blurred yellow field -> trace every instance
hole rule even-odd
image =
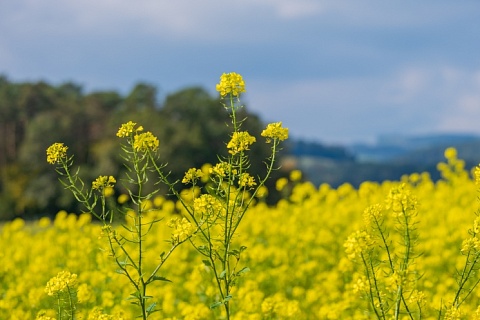
[[[476,181],[450,149],[448,161],[438,165],[444,179],[433,183],[425,173],[406,176],[400,181],[387,181],[380,183],[365,182],[357,189],[345,184],[334,190],[325,184],[317,188],[307,182],[297,182],[298,177],[276,184],[289,196],[270,208],[260,201],[251,206],[245,217],[235,240],[247,246],[242,256],[242,263],[250,269],[233,289],[231,304],[233,319],[368,319],[377,318],[366,296],[359,287],[359,279],[365,276],[363,267],[349,259],[345,251],[346,240],[356,231],[364,228],[363,211],[375,203],[384,204],[390,191],[403,185],[418,201],[416,256],[412,267],[419,276],[409,286],[407,296],[420,303],[421,313],[417,311],[416,303],[412,303],[412,316],[400,315],[399,318],[430,319],[474,319],[480,299],[480,290],[475,290],[455,308],[451,309],[458,287],[456,274],[464,268],[466,258],[461,251],[464,239],[470,238],[478,226],[474,223],[478,206]],[[3,226],[0,235],[1,274],[0,319],[56,319],[55,300],[44,291],[48,281],[63,270],[77,275],[75,286],[78,300],[76,319],[135,319],[136,311],[126,298],[133,292],[125,277],[115,272],[116,266],[108,251],[101,224],[93,223],[90,214],[75,215],[60,211],[54,221],[44,218],[32,223],[17,219]],[[186,243],[177,249],[162,269],[159,275],[172,281],[155,282],[146,294],[153,296],[160,311],[152,314],[148,319],[213,319],[222,317],[222,309],[209,310],[209,306],[216,298],[214,278],[197,253]],[[144,250],[146,268],[153,267],[159,260],[160,254],[168,249],[172,231],[167,225],[174,213],[175,203],[158,197],[147,203],[150,209],[144,218],[163,217],[146,239]],[[480,279],[475,268],[469,276],[472,280],[471,287]],[[477,258],[480,254],[476,247],[469,253]],[[393,308],[384,317],[394,317]]]

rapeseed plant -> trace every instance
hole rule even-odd
[[[99,176],[88,189],[77,171],[72,173],[73,157],[67,155],[68,148],[61,143],[55,143],[47,149],[47,162],[57,165],[57,171],[62,178],[61,182],[88,211],[103,222],[102,234],[108,241],[108,251],[115,261],[118,268],[117,272],[127,278],[134,290],[129,299],[140,308],[140,317],[146,319],[156,311],[157,302],[146,303],[153,298],[147,292],[147,288],[153,281],[171,281],[158,274],[161,268],[176,248],[186,241],[190,242],[198,253],[202,256],[205,267],[211,269],[216,285],[217,293],[210,305],[211,309],[223,306],[226,319],[231,317],[230,301],[233,296],[233,288],[241,276],[251,269],[239,264],[246,246],[233,244],[238,229],[250,205],[254,203],[256,195],[263,189],[266,181],[273,171],[280,142],[288,138],[288,129],[283,127],[281,122],[269,124],[261,134],[271,146],[271,155],[266,161],[266,174],[262,177],[254,177],[248,171],[251,161],[248,155],[251,145],[258,140],[246,131],[241,131],[243,120],[237,120],[237,110],[241,108],[240,95],[245,91],[245,83],[241,75],[234,73],[228,73],[221,76],[216,88],[225,101],[223,105],[230,116],[233,130],[226,146],[229,156],[224,158],[219,157],[219,163],[208,169],[208,177],[204,179],[206,169],[189,168],[181,182],[192,188],[178,192],[176,186],[179,181],[170,181],[168,173],[164,172],[164,165],[158,163],[159,140],[150,132],[145,132],[142,126],[130,121],[121,125],[117,133],[118,137],[127,140],[122,149],[125,166],[130,170],[124,183],[135,206],[121,213],[125,218],[124,227],[127,233],[118,232],[112,225],[115,211],[108,208],[106,199],[111,193],[117,181],[113,176]],[[158,191],[144,192],[148,179],[147,175],[152,172],[157,174],[159,181],[167,185],[172,194],[177,196],[181,217],[172,218],[167,225],[171,228],[170,250],[160,253],[160,262],[151,270],[147,271],[145,264],[145,244],[147,236],[154,226],[161,220],[150,214],[151,201]]]

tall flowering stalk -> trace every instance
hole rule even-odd
[[[465,258],[465,262],[462,268],[458,272],[456,281],[457,280],[458,287],[452,302],[446,306],[445,319],[455,319],[454,314],[459,316],[462,314],[460,308],[463,303],[470,297],[474,290],[480,284],[480,279],[477,274],[480,270],[480,210],[478,210],[472,226],[469,230],[469,236],[462,241],[461,253]],[[450,148],[445,152],[449,164],[461,162],[456,159],[456,149]],[[479,192],[480,192],[480,164],[475,168],[474,173],[475,183]]]
[[[145,238],[160,219],[144,219],[148,213],[144,206],[145,202],[153,197],[157,191],[149,193],[145,192],[145,187],[148,181],[147,173],[159,165],[153,163],[159,144],[158,139],[150,132],[143,132],[143,128],[130,121],[119,128],[117,136],[126,140],[122,147],[124,163],[129,171],[125,184],[130,194],[134,207],[118,212],[108,209],[106,199],[108,194],[117,182],[113,176],[101,176],[94,180],[89,188],[79,176],[79,170],[72,172],[73,156],[67,156],[68,147],[61,143],[55,143],[47,149],[47,162],[57,165],[56,169],[61,178],[61,182],[89,212],[103,222],[103,235],[108,241],[108,250],[118,267],[117,272],[128,279],[134,291],[129,298],[140,310],[139,318],[146,319],[156,311],[156,302],[150,300],[153,298],[147,295],[147,287],[155,281],[170,281],[164,277],[158,275],[161,268],[176,248],[190,237],[190,233],[172,242],[169,250],[160,254],[160,260],[153,269],[147,269],[144,262],[145,248],[144,249]],[[113,225],[114,213],[122,215],[129,222],[123,226],[127,234],[117,232]]]
[[[415,258],[419,256],[415,251],[415,245],[418,237],[416,231],[418,202],[403,183],[400,187],[392,189],[387,197],[385,205],[375,204],[366,208],[363,215],[364,219],[364,228],[357,231],[348,238],[344,245],[348,258],[360,265],[363,270],[363,275],[358,277],[353,289],[358,292],[369,301],[369,307],[378,319],[405,319],[422,319],[422,309],[425,305],[425,295],[416,289],[416,283],[419,277],[415,269]],[[384,214],[386,210],[390,211],[389,215]]]
[[[58,319],[75,319],[76,308],[77,302],[77,275],[71,273],[67,271],[62,271],[54,277],[49,280],[46,285],[45,290],[48,296],[55,297],[57,310]]]
[[[203,258],[203,264],[212,270],[218,292],[218,298],[209,305],[211,309],[223,307],[228,320],[231,316],[230,301],[233,297],[233,288],[237,283],[239,277],[248,272],[249,268],[240,264],[241,256],[246,247],[233,242],[240,224],[248,209],[274,169],[280,142],[288,138],[288,129],[283,127],[281,122],[269,124],[260,135],[265,138],[265,142],[271,144],[271,155],[264,161],[266,165],[266,174],[262,177],[254,177],[248,172],[250,167],[250,160],[248,153],[252,145],[257,142],[257,138],[242,130],[242,120],[237,119],[237,112],[242,106],[240,102],[240,96],[245,90],[245,83],[241,75],[234,73],[228,73],[221,76],[216,88],[224,100],[224,108],[230,115],[232,126],[232,131],[229,142],[225,144],[229,155],[223,158],[219,156],[219,161],[210,170],[209,177],[210,183],[202,187],[200,181],[204,178],[201,169],[191,168],[186,171],[182,183],[191,187],[192,201],[187,203],[175,189],[176,182],[170,182],[159,166],[155,168],[162,180],[178,198],[186,212],[183,223],[183,227],[195,229],[197,236],[189,239],[193,246]],[[201,189],[200,193],[195,191]]]

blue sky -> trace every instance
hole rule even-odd
[[[283,121],[294,137],[331,143],[372,142],[381,134],[480,133],[480,1],[419,1],[321,0],[234,0],[228,1],[144,0],[6,0],[0,2],[0,72],[13,81],[31,81],[44,80],[56,85],[69,80],[82,85],[86,92],[111,89],[126,93],[139,81],[158,86],[161,96],[189,86],[200,85],[213,92],[221,73],[234,71],[244,75],[248,91],[243,100],[250,110],[257,113],[266,121]]]

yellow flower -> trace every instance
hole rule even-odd
[[[480,163],[479,165],[475,167],[474,176],[475,174],[475,182],[477,186],[480,186]]]
[[[112,176],[99,176],[96,180],[92,182],[92,189],[97,190],[102,190],[108,188],[113,188],[116,182],[116,179]]]
[[[463,314],[462,313],[457,307],[453,306],[448,309],[447,310],[444,317],[445,320],[458,320],[462,319]]]
[[[394,217],[409,216],[413,216],[416,214],[418,205],[417,200],[406,187],[405,183],[403,183],[398,187],[392,188],[386,200],[386,208],[392,210],[392,214]]]
[[[277,179],[275,186],[277,191],[281,191],[286,187],[288,183],[288,179],[284,177]]]
[[[46,151],[47,155],[47,162],[51,164],[53,164],[61,162],[61,159],[66,158],[67,154],[67,149],[69,148],[62,143],[55,143],[48,147]]]
[[[300,181],[302,178],[302,172],[300,170],[296,169],[297,170],[292,170],[290,173],[290,180],[293,182]]]
[[[104,314],[101,308],[95,307],[94,309],[89,315],[87,320],[110,320],[114,319],[114,317],[110,315]]]
[[[117,136],[121,138],[130,136],[134,131],[136,132],[143,131],[143,127],[141,126],[140,126],[136,129],[135,130],[136,123],[129,121],[128,123],[122,124],[117,133]]]
[[[268,138],[266,139],[267,143],[271,142],[272,138],[274,140],[276,139],[280,141],[282,141],[288,139],[288,135],[289,131],[288,128],[283,128],[282,126],[282,122],[279,122],[275,123],[271,123],[267,125],[266,129],[262,131],[261,136]]]
[[[226,177],[229,172],[230,166],[227,162],[222,162],[218,163],[213,167],[209,169],[210,174],[212,174],[216,175],[220,177]]]
[[[48,281],[46,286],[45,291],[50,297],[60,292],[74,288],[77,284],[77,275],[71,273],[67,271],[62,271],[57,274],[57,276],[52,278]]]
[[[148,150],[155,151],[158,149],[159,143],[158,139],[150,132],[146,132],[134,136],[134,140],[133,147],[137,152],[144,152]]]
[[[208,194],[204,194],[194,200],[194,211],[196,214],[205,215],[209,215],[221,213],[223,211],[223,207],[222,202],[213,196]]]
[[[370,206],[365,209],[363,214],[364,222],[367,227],[371,226],[373,222],[374,228],[375,228],[377,224],[380,224],[380,220],[382,219],[383,215],[383,206],[380,204],[375,204]]]
[[[233,72],[231,73],[224,73],[220,78],[220,82],[216,85],[216,89],[220,94],[223,97],[229,94],[233,96],[238,97],[240,93],[246,92],[245,87],[245,83],[241,75]]]
[[[242,187],[252,187],[256,185],[256,183],[254,177],[253,177],[247,173],[243,173],[239,178],[239,186]]]
[[[203,175],[203,173],[201,169],[191,168],[185,173],[183,180],[182,179],[182,183],[186,184],[191,182],[194,183],[195,183],[197,179],[201,178]]]
[[[345,251],[349,259],[353,260],[358,257],[359,257],[369,248],[374,244],[373,240],[369,234],[364,230],[356,230],[353,234],[349,236],[347,240],[344,244]]]
[[[462,247],[461,250],[462,254],[467,254],[468,252],[472,250],[477,251],[480,249],[480,241],[475,237],[469,237],[471,238],[464,239],[462,243]]]
[[[228,150],[230,148],[229,153],[233,155],[244,151],[249,150],[250,145],[252,145],[256,140],[256,138],[250,135],[248,132],[244,131],[245,132],[234,132],[232,137],[230,141],[227,145]]]
[[[184,241],[194,233],[195,229],[194,225],[185,218],[180,218],[172,218],[168,224],[167,225],[171,228],[173,229],[172,236],[172,244],[177,244]]]
[[[457,150],[455,148],[451,147],[445,149],[444,154],[445,158],[449,160],[458,158],[457,157]]]

